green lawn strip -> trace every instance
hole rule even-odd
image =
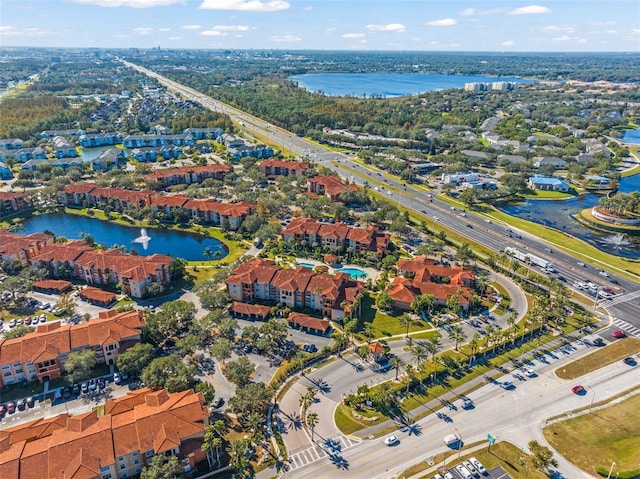
[[[612,231],[628,232],[634,234],[640,233],[640,227],[635,225],[617,224],[612,224],[594,217],[591,211],[591,208],[582,209],[578,214],[579,217],[588,223],[592,223],[596,227],[601,227],[605,230]]]
[[[629,337],[617,340],[604,347],[598,348],[591,353],[563,366],[563,367],[555,370],[555,375],[562,379],[574,379],[613,363],[619,361],[628,356],[632,356],[640,352],[640,340],[634,338]]]
[[[576,258],[582,260],[598,263],[602,266],[607,266],[615,268],[619,273],[623,274],[636,281],[640,275],[640,262],[636,261],[628,260],[603,252],[583,241],[561,232],[529,221],[514,217],[494,209],[490,214],[492,218],[505,224],[511,225],[529,233],[539,237],[570,254]]]
[[[358,413],[362,416],[373,418],[377,416],[380,418],[376,420],[367,421],[355,418],[352,413],[352,410],[343,404],[339,404],[335,412],[334,418],[336,425],[340,431],[346,435],[352,434],[354,432],[373,425],[377,424],[382,420],[386,420],[388,417],[376,412],[372,414],[363,411]]]
[[[576,193],[572,188],[573,192],[548,191],[538,190],[533,190],[529,193],[523,195],[524,198],[529,199],[543,200],[548,199],[552,200],[563,199],[567,199],[576,196],[577,192]]]
[[[608,471],[611,462],[614,458],[616,464],[614,473],[619,472],[621,477],[637,477],[636,474],[640,474],[640,448],[637,441],[640,436],[640,395],[636,395],[610,407],[552,424],[542,430],[548,443],[570,461],[590,474],[597,474],[597,469]],[[635,470],[635,474],[628,475],[623,473]]]
[[[596,402],[587,406],[572,410],[559,415],[553,416],[546,419],[546,424],[560,420],[567,419],[570,417],[593,408],[599,408],[602,406],[607,406],[616,400],[625,396],[630,395],[635,391],[639,390],[640,386],[637,386],[630,389],[621,392],[617,394],[602,401]]]

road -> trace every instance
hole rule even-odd
[[[538,374],[536,378],[526,378],[522,375],[507,374],[497,381],[511,380],[516,386],[511,390],[505,390],[496,382],[491,382],[468,394],[476,406],[467,411],[459,407],[454,411],[446,412],[452,422],[445,422],[433,414],[417,422],[410,428],[404,428],[394,433],[400,438],[400,445],[391,449],[385,446],[380,438],[350,444],[340,439],[337,446],[334,451],[321,439],[316,438],[315,454],[320,457],[310,460],[315,455],[310,451],[299,451],[293,454],[290,471],[284,474],[284,478],[332,478],[343,477],[394,478],[411,465],[430,458],[447,450],[441,439],[448,434],[458,434],[466,444],[484,441],[489,433],[499,441],[509,441],[524,449],[532,437],[541,440],[541,426],[547,419],[578,408],[587,407],[594,401],[601,402],[621,392],[640,385],[640,376],[637,369],[617,362],[589,374],[574,381],[559,380],[552,371],[587,351],[587,347],[576,341],[562,352],[557,352],[531,364]],[[591,477],[559,457],[561,463],[559,469],[563,476],[572,479]],[[571,386],[581,383],[588,392],[582,396],[571,393]]]
[[[468,212],[465,217],[460,216],[461,210],[452,210],[449,204],[434,197],[424,190],[405,184],[395,177],[378,175],[357,164],[349,155],[327,151],[315,144],[267,122],[171,80],[143,67],[124,61],[122,63],[155,79],[168,88],[212,110],[227,114],[247,131],[266,137],[272,142],[282,146],[282,150],[308,158],[336,172],[342,177],[362,186],[367,182],[377,182],[379,190],[393,201],[424,216],[426,222],[438,223],[496,252],[507,246],[513,246],[551,261],[559,274],[567,280],[569,287],[576,280],[589,280],[601,286],[614,286],[598,272],[601,268],[616,276],[621,294],[616,304],[608,306],[610,315],[621,320],[617,326],[640,338],[640,316],[637,312],[640,293],[639,288],[640,278],[636,277],[632,280],[607,264],[593,261],[585,268],[577,266],[577,261],[571,254],[555,248],[536,236],[519,231],[521,238],[505,236],[505,225],[486,222],[484,218]]]

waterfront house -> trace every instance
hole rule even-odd
[[[538,190],[547,191],[551,191],[568,192],[570,188],[569,183],[565,180],[560,178],[550,177],[546,177],[539,175],[528,178],[528,185],[531,189]]]

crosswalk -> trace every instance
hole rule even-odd
[[[638,291],[633,291],[628,293],[616,296],[609,300],[603,301],[599,303],[599,306],[606,308],[618,304],[634,300],[640,297],[640,290],[636,290]]]
[[[627,322],[623,320],[615,317],[612,323],[628,334],[640,338],[640,328],[634,326]]]
[[[329,458],[333,457],[335,458],[340,457],[343,451],[360,443],[360,441],[342,435],[335,439],[329,439],[324,441],[320,441],[309,447],[300,451],[294,453],[289,456],[289,461],[288,470],[293,470],[327,457]]]

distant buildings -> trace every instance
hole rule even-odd
[[[0,215],[22,211],[33,207],[33,205],[30,197],[24,193],[0,191]]]
[[[477,82],[465,83],[464,88],[465,91],[475,92],[488,91],[508,91],[517,89],[519,87],[519,83],[517,82],[497,81],[499,82]]]
[[[357,191],[357,186],[349,184],[343,183],[339,176],[327,175],[318,175],[307,180],[308,191],[314,194],[327,196],[329,198],[333,201],[339,200],[340,193],[347,191]]]
[[[207,179],[214,179],[221,180],[233,170],[229,165],[223,164],[212,164],[201,166],[187,166],[178,168],[160,169],[155,169],[149,174],[145,176],[145,180],[150,181],[157,181],[164,188],[174,185],[181,184],[188,184],[201,183]]]
[[[278,159],[269,159],[263,161],[258,164],[259,170],[267,176],[292,176],[303,177],[305,173],[313,168],[312,164],[308,162],[301,162],[285,161]]]
[[[560,178],[550,177],[546,177],[539,175],[537,175],[528,179],[528,185],[531,189],[545,191],[551,191],[568,192],[570,188],[569,183],[565,180]]]
[[[264,158],[269,158],[273,156],[274,152],[272,148],[263,144],[253,144],[233,135],[225,133],[217,140],[227,148],[227,153],[233,160],[238,161],[245,157]]]

